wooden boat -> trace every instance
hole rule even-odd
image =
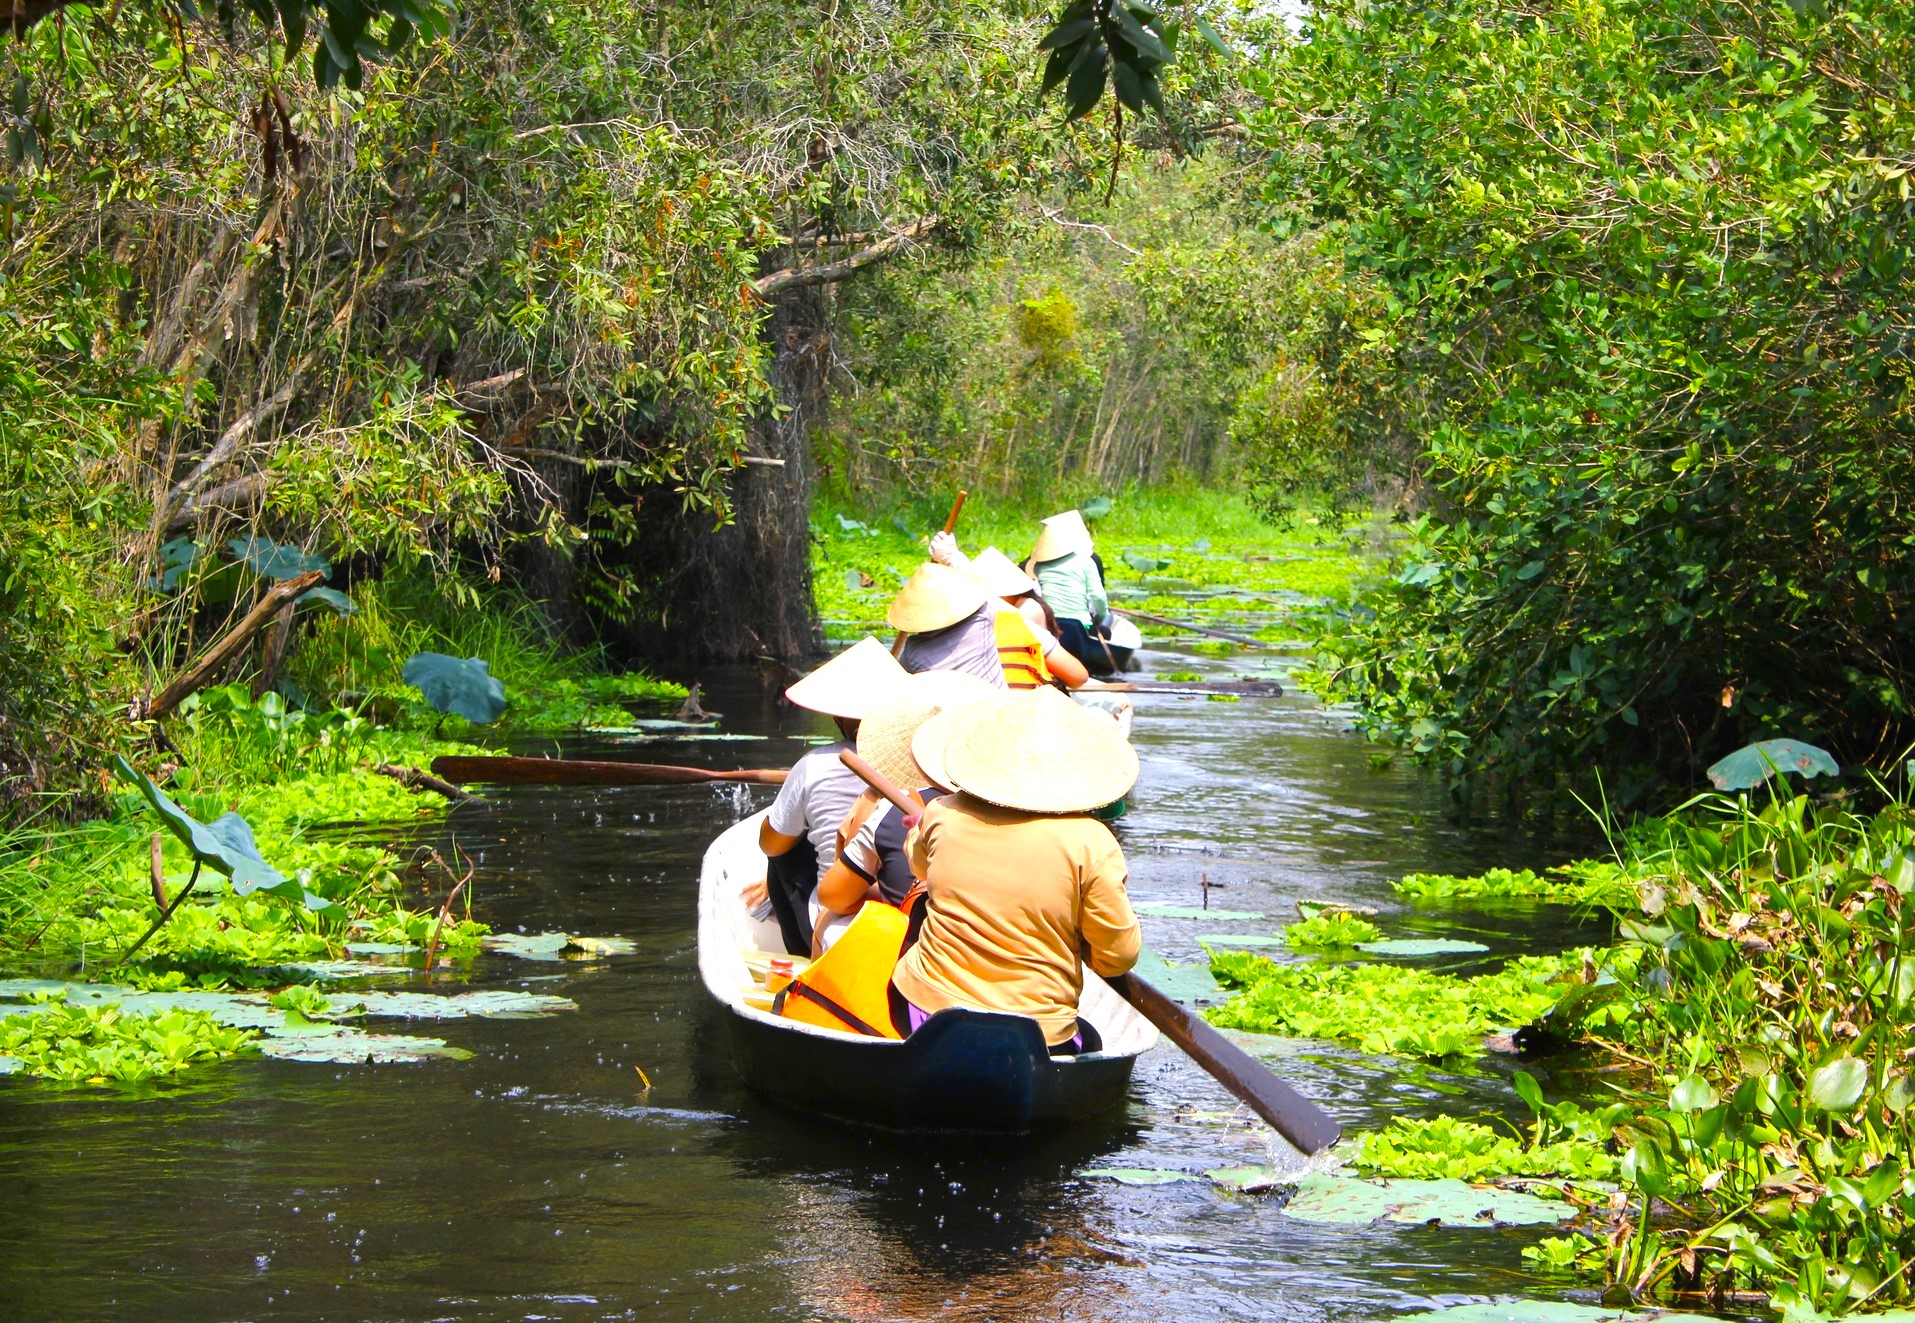
[[[1112,618],[1107,643],[1118,672],[1127,672],[1136,669],[1133,665],[1133,654],[1142,646],[1143,637],[1137,624],[1118,614]]]
[[[1053,1059],[1036,1022],[1020,1016],[953,1009],[936,1013],[908,1040],[878,1039],[801,1024],[772,1013],[759,976],[768,953],[782,951],[776,923],[753,918],[742,901],[744,888],[765,878],[765,860],[756,843],[762,812],[721,833],[707,851],[701,875],[698,930],[700,971],[707,989],[723,1008],[736,1066],[747,1084],[797,1109],[894,1131],[978,1131],[1019,1134],[1055,1128],[1118,1106],[1125,1098],[1135,1059],[1159,1039],[1156,1029],[1087,969],[1080,1014],[1098,1028],[1105,1042],[1101,1051]]]

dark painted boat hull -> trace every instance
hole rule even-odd
[[[899,1131],[962,1131],[1019,1134],[1054,1129],[1119,1106],[1125,1099],[1135,1059],[1131,1053],[1052,1059],[1036,1023],[1028,1018],[952,1009],[936,1014],[907,1040],[858,1039],[804,1033],[727,1009],[728,1030],[738,1071],[748,1085],[792,1107],[864,1125]]]

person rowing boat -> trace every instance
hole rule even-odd
[[[1056,617],[1039,593],[1037,583],[997,547],[988,547],[974,557],[966,557],[951,534],[941,532],[931,539],[931,556],[936,563],[973,574],[994,600],[994,624],[1001,663],[1009,688],[1030,688],[1052,682],[1074,691],[1090,680],[1090,672],[1060,641]]]
[[[1079,511],[1071,510],[1043,519],[1041,532],[1026,566],[1057,619],[1059,636],[1065,647],[1094,674],[1115,671],[1117,664],[1105,644],[1100,621],[1110,613],[1106,589],[1096,561],[1092,539]]]

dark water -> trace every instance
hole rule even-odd
[[[1075,1175],[1087,1167],[1209,1168],[1295,1159],[1168,1045],[1142,1059],[1128,1110],[1070,1135],[1021,1144],[881,1138],[786,1114],[739,1086],[695,965],[697,867],[709,838],[771,793],[700,788],[499,791],[492,805],[456,811],[444,832],[478,859],[477,913],[500,928],[631,936],[640,954],[592,963],[538,964],[489,955],[450,982],[564,993],[579,1011],[547,1019],[455,1021],[419,1029],[475,1051],[472,1060],[351,1068],[250,1060],[194,1072],[184,1083],[141,1097],[0,1080],[0,1320],[434,1319],[1364,1319],[1474,1297],[1544,1288],[1519,1260],[1532,1231],[1309,1227],[1283,1218],[1274,1199],[1220,1193],[1203,1183],[1134,1188]],[[1502,949],[1561,949],[1577,936],[1566,916],[1398,913],[1388,880],[1402,873],[1552,862],[1590,844],[1499,821],[1453,826],[1435,784],[1408,768],[1372,769],[1363,746],[1308,699],[1229,704],[1140,696],[1136,731],[1145,777],[1123,831],[1137,898],[1198,905],[1207,874],[1212,904],[1291,920],[1299,896],[1379,905],[1393,936],[1492,928]],[[1507,1112],[1506,1064],[1451,1072],[1305,1044],[1281,1068],[1354,1130],[1403,1114]],[[788,765],[815,729],[803,712],[780,712],[755,672],[701,677],[728,730],[774,735],[763,742],[620,745],[617,756],[721,765]],[[1146,918],[1149,940],[1172,959],[1191,958],[1210,923]]]

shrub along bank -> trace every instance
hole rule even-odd
[[[1537,1051],[1569,1039],[1602,1066],[1603,1106],[1546,1097],[1530,1075],[1518,1073],[1516,1087],[1535,1117],[1521,1143],[1485,1125],[1456,1120],[1402,1121],[1362,1141],[1356,1163],[1383,1176],[1544,1179],[1587,1206],[1577,1235],[1544,1241],[1530,1255],[1543,1265],[1587,1270],[1630,1298],[1750,1303],[1761,1295],[1796,1318],[1905,1304],[1915,1297],[1915,1177],[1909,1170],[1915,943],[1907,897],[1915,887],[1915,811],[1901,801],[1872,813],[1782,796],[1769,800],[1712,796],[1621,835],[1614,863],[1580,865],[1565,897],[1599,895],[1616,922],[1617,943],[1606,951],[1514,960],[1500,973],[1471,980],[1380,965],[1284,965],[1228,952],[1214,956],[1215,972],[1244,990],[1211,1018],[1236,1027],[1344,1038],[1374,1051],[1439,1057],[1480,1050],[1480,1029],[1531,1024]],[[1453,878],[1441,894],[1534,892],[1505,874],[1480,890]]]

